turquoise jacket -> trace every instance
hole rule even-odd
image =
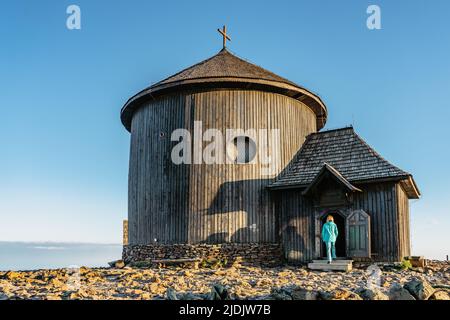
[[[336,241],[338,234],[338,230],[337,226],[334,222],[330,221],[329,221],[323,225],[322,232],[322,240],[325,242],[336,242]]]

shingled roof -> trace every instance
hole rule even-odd
[[[288,166],[268,187],[275,189],[297,187],[306,187],[313,181],[325,164],[332,166],[340,175],[353,184],[364,183],[373,181],[392,180],[401,181],[404,188],[410,198],[418,198],[420,194],[414,181],[411,174],[393,165],[382,157],[361,138],[357,135],[352,127],[314,133],[308,136],[304,144]]]
[[[134,112],[145,100],[154,99],[159,95],[177,91],[204,88],[240,88],[267,91],[286,95],[301,101],[313,110],[317,118],[317,126],[319,130],[325,125],[327,114],[327,110],[325,105],[321,99],[317,95],[294,83],[267,70],[238,57],[224,48],[218,53],[210,58],[185,69],[169,77],[150,86],[129,99],[121,110],[121,120],[125,127],[130,130],[132,116]]]

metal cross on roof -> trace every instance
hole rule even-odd
[[[226,40],[231,41],[231,39],[227,34],[226,30],[226,26],[224,25],[222,30],[218,29],[217,30],[223,37],[223,48],[227,47],[226,46]]]

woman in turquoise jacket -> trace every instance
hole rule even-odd
[[[335,243],[338,236],[338,230],[337,226],[334,222],[334,220],[333,216],[329,215],[328,217],[327,215],[327,222],[323,225],[322,232],[322,239],[326,245],[327,257],[329,265],[331,263],[332,259],[336,259],[335,247]]]

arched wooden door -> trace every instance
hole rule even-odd
[[[370,226],[370,217],[365,211],[361,210],[356,210],[351,213],[347,218],[347,224],[346,228],[347,232],[347,253],[349,257],[370,258],[371,256],[371,251]]]

